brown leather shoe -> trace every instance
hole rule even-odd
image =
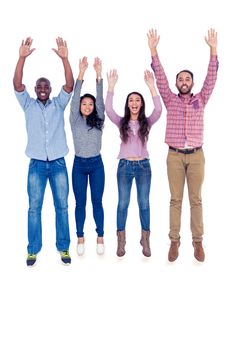
[[[171,241],[170,249],[169,250],[168,255],[168,259],[170,262],[174,262],[178,257],[179,253],[178,248],[179,250],[180,242],[178,241]]]
[[[125,246],[126,242],[125,237],[125,231],[123,230],[121,231],[117,231],[118,242],[117,251],[117,256],[121,257],[125,255]]]
[[[140,243],[141,244],[143,248],[142,252],[144,256],[149,257],[151,256],[151,252],[149,239],[150,235],[150,231],[148,231],[142,230],[141,234],[141,238]]]
[[[202,242],[194,242],[193,240],[194,252],[194,256],[199,262],[203,262],[205,259],[205,255],[204,250],[202,244]]]

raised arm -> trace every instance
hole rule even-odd
[[[16,66],[13,81],[14,89],[19,92],[23,91],[25,87],[23,83],[22,84],[23,74],[23,70],[26,58],[36,49],[34,48],[31,49],[31,47],[33,40],[29,37],[24,41],[23,39],[19,50],[19,57]]]
[[[79,71],[75,86],[75,87],[71,102],[71,107],[70,120],[71,124],[76,122],[76,121],[80,116],[80,98],[82,85],[85,72],[88,67],[88,63],[87,58],[85,55],[82,59],[79,59]]]
[[[110,71],[108,74],[107,72],[108,90],[105,105],[106,112],[111,121],[117,125],[119,128],[121,117],[117,115],[113,108],[113,97],[115,85],[118,79],[118,77],[117,70],[110,70]]]
[[[57,49],[53,48],[52,50],[62,59],[63,67],[64,65],[65,80],[66,82],[64,86],[64,90],[68,93],[72,92],[74,84],[74,80],[72,71],[68,58],[68,50],[66,41],[64,40],[60,37],[59,36],[56,40],[57,45]]]
[[[104,120],[105,118],[104,111],[105,109],[103,97],[103,89],[102,70],[102,62],[99,57],[96,57],[94,61],[94,62],[93,66],[96,73],[96,106],[99,119],[100,118]]]
[[[214,31],[216,30],[212,29],[212,28],[208,30],[208,36],[204,38],[207,44],[210,48],[210,60],[209,62],[207,74],[202,88],[200,92],[202,99],[205,105],[208,101],[211,95],[215,85],[217,78],[218,63],[217,52],[217,32]]]
[[[154,77],[153,73],[148,70],[147,69],[144,73],[144,78],[145,82],[149,88],[150,91],[152,96],[154,105],[154,109],[152,113],[148,118],[148,123],[150,128],[159,118],[160,118],[162,110],[162,106],[161,103],[160,98],[157,93],[157,91],[155,87]]]
[[[96,80],[101,80],[102,78],[102,62],[99,57],[96,57],[94,61],[93,67],[94,67],[96,74]]]
[[[148,45],[151,53],[152,61],[151,68],[153,69],[156,80],[157,87],[165,105],[167,106],[169,102],[172,95],[172,92],[169,86],[169,83],[166,76],[165,72],[161,63],[158,56],[157,48],[160,38],[161,37],[157,34],[157,30],[153,29],[151,29],[147,34],[148,41]]]

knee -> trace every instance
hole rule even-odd
[[[98,199],[92,199],[92,204],[94,208],[102,208],[102,199],[100,198]]]
[[[202,199],[198,197],[194,197],[190,199],[190,204],[191,208],[197,207],[201,207],[202,205]]]
[[[57,210],[67,210],[68,208],[68,200],[66,196],[61,196],[63,197],[57,198],[59,199],[54,202],[55,208]]]
[[[129,201],[123,200],[119,200],[118,205],[118,210],[124,211],[122,210],[127,210],[129,205]]]
[[[30,196],[29,201],[29,210],[32,211],[41,211],[42,207],[43,199],[39,196]]]
[[[140,210],[147,210],[150,206],[148,198],[147,200],[143,199],[145,200],[140,200],[138,203]]]
[[[171,198],[170,202],[170,206],[173,207],[181,208],[182,204],[182,199],[178,198]]]

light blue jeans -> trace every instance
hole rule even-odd
[[[69,188],[68,177],[65,160],[63,157],[52,161],[44,161],[33,159],[30,160],[28,175],[28,180],[27,187],[29,199],[28,222],[28,253],[32,253],[36,254],[41,250],[42,244],[42,231],[41,214],[44,196],[47,180],[49,181],[53,197],[56,216],[56,246],[59,251],[68,250],[69,248],[70,240],[68,216],[68,198]]]
[[[117,231],[125,230],[128,208],[130,200],[130,196],[133,179],[135,178],[136,185],[137,191],[137,200],[139,208],[139,212],[141,225],[141,229],[148,231],[150,231],[150,209],[149,198],[151,182],[151,169],[149,159],[145,159],[137,161],[132,161],[124,159],[120,159],[118,166],[117,174],[118,190],[118,195],[117,220]]]

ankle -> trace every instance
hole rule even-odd
[[[103,244],[104,242],[104,240],[102,236],[98,236],[97,239],[97,243],[99,244]]]

